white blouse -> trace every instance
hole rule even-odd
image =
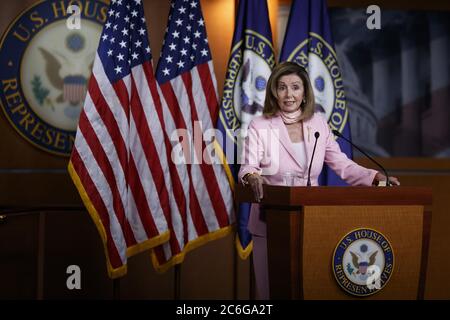
[[[302,142],[295,142],[297,143],[291,142],[297,159],[301,165],[302,167],[306,169],[308,167],[306,155],[306,149],[304,141],[300,141]]]

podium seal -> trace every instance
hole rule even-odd
[[[341,288],[351,295],[362,297],[369,296],[378,292],[383,289],[391,277],[394,267],[394,256],[393,249],[389,241],[381,232],[368,228],[359,228],[348,233],[340,240],[336,247],[333,255],[332,264],[333,272],[336,280]]]

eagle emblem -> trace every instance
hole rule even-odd
[[[245,62],[243,67],[242,82],[242,105],[241,110],[249,114],[254,115],[262,113],[264,101],[266,85],[267,83],[266,78],[261,75],[256,75],[256,70],[251,65],[251,59],[247,58],[246,62]]]
[[[247,134],[248,125],[254,116],[262,114],[263,110],[266,88],[271,68],[267,61],[253,51],[246,49],[243,54],[243,64],[239,72],[240,79],[236,82],[234,97],[235,103],[236,114],[240,115],[241,128],[240,137],[242,140]]]
[[[378,252],[378,250],[376,250],[370,254],[366,254],[367,249],[367,245],[363,244],[360,249],[361,253],[349,251],[352,257],[352,263],[356,270],[355,274],[365,276],[367,272],[367,268],[372,265],[374,265],[376,260],[376,256]]]
[[[45,62],[45,73],[49,82],[55,91],[59,92],[55,100],[47,98],[43,101],[54,111],[57,105],[64,105],[64,114],[70,118],[77,119],[87,91],[87,84],[92,69],[95,52],[88,52],[82,60],[89,63],[83,64],[77,63],[81,60],[77,58],[75,63],[73,59],[58,51],[51,52],[43,47],[38,47],[39,50]],[[84,38],[80,35],[76,33],[68,36],[66,40],[66,48],[71,52],[79,54],[84,47]]]
[[[339,242],[333,255],[333,272],[337,282],[342,289],[348,293],[357,296],[368,296],[377,292],[383,288],[389,280],[394,270],[394,258],[393,249],[387,238],[381,232],[368,228],[360,228],[347,233]]]

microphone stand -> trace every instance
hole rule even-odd
[[[311,168],[315,152],[318,139],[320,135],[319,132],[316,131],[314,135],[315,139],[315,142],[312,155],[311,157],[310,164],[308,170],[308,175],[307,186],[311,186],[310,173],[311,175]]]
[[[379,167],[381,168],[384,173],[386,177],[386,186],[390,186],[389,177],[387,172],[383,166],[374,159],[367,153],[355,144],[350,141],[350,140],[343,136],[340,132],[336,130],[332,130],[333,134],[343,139],[348,142],[348,143],[354,147],[372,161]]]

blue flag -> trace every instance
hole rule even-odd
[[[237,175],[239,171],[240,155],[241,146],[247,132],[248,124],[254,116],[261,115],[263,110],[267,81],[276,60],[272,43],[272,37],[266,0],[240,0],[239,4],[231,51],[227,69],[217,128],[222,131],[223,139],[219,140],[226,159],[226,169],[232,186],[237,182]],[[247,230],[250,208],[250,203],[243,203],[237,210],[237,236],[236,243],[239,254],[243,260],[247,258],[252,249],[251,235]]]
[[[281,52],[280,61],[293,61],[307,68],[313,88],[316,102],[315,111],[324,113],[331,128],[338,131],[347,138],[351,139],[348,109],[346,102],[342,76],[338,64],[330,27],[327,9],[326,0],[293,0],[284,41]],[[347,185],[330,169],[325,165],[319,179],[319,185]],[[352,147],[342,139],[337,139],[342,151],[346,153],[348,157],[352,160]]]

